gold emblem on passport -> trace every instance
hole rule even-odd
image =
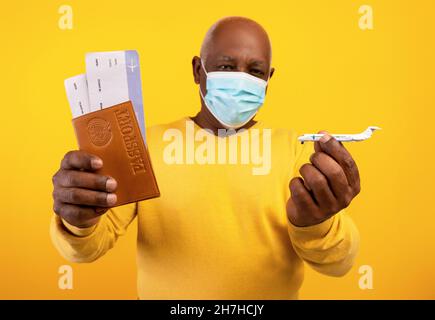
[[[109,122],[101,118],[96,117],[91,119],[88,123],[87,128],[91,143],[96,146],[101,147],[106,145],[112,138],[112,134]]]

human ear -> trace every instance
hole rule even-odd
[[[201,64],[201,60],[198,56],[194,56],[192,60],[192,70],[195,83],[198,84],[200,83],[200,76]]]
[[[275,70],[274,68],[271,68],[270,72],[269,79],[272,78],[273,74],[274,74]]]

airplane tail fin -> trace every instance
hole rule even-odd
[[[369,126],[363,133],[364,136],[370,137],[374,131],[379,130],[381,130],[381,128],[376,126]]]

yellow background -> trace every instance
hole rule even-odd
[[[191,75],[191,57],[198,54],[202,38],[208,27],[217,19],[229,15],[243,15],[259,21],[269,32],[273,45],[273,62],[276,72],[270,84],[267,101],[258,116],[271,126],[293,128],[303,133],[324,129],[334,132],[358,132],[370,125],[378,125],[384,129],[367,142],[348,145],[361,170],[362,191],[348,210],[358,225],[362,237],[361,250],[354,268],[343,278],[328,278],[307,269],[305,282],[301,291],[301,298],[356,298],[360,299],[399,298],[435,298],[434,168],[434,152],[435,1],[368,1],[364,0],[302,1],[264,1],[246,0],[186,1],[67,1],[4,2],[0,3],[1,75],[1,158],[0,298],[136,298],[135,225],[106,256],[93,264],[81,265],[72,264],[74,272],[74,290],[60,290],[57,285],[59,265],[67,264],[51,246],[48,233],[49,220],[52,213],[51,178],[65,152],[76,147],[69,109],[62,80],[85,71],[84,56],[86,52],[137,49],[140,55],[146,121],[148,126],[177,119],[185,115],[193,115],[199,108],[198,94]],[[361,31],[358,26],[358,7],[370,4],[374,11],[374,31]],[[63,4],[71,5],[74,13],[73,30],[59,30],[57,9]],[[360,290],[358,268],[362,265],[371,265],[374,273],[374,290]]]

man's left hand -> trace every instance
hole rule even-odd
[[[291,196],[287,204],[287,216],[291,223],[300,227],[304,227],[318,224],[331,217],[349,205],[354,197],[360,192],[360,181],[359,172],[356,164],[351,155],[341,143],[322,130],[321,133],[326,134],[314,145],[315,151],[310,158],[311,163],[307,163],[302,166],[299,171],[302,177],[296,177],[291,180],[289,185],[291,193]]]

